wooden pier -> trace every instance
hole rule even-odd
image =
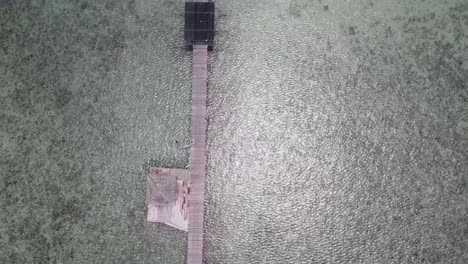
[[[204,196],[206,163],[207,159],[206,148],[207,113],[207,71],[208,49],[212,50],[214,38],[214,2],[207,0],[187,0],[185,4],[185,23],[184,36],[187,47],[193,49],[192,74],[192,97],[191,130],[192,141],[189,170],[181,169],[151,168],[148,178],[148,192],[147,196],[148,216],[148,222],[160,222],[188,232],[187,264],[202,264],[203,256],[204,210]]]
[[[188,238],[187,264],[201,264],[203,257],[203,234],[204,212],[204,188],[205,184],[206,156],[207,103],[207,55],[208,45],[193,45],[192,96],[192,107],[191,126],[192,146],[190,158],[190,162],[189,199],[188,203],[189,215]]]
[[[204,194],[206,163],[207,159],[206,150],[207,108],[207,59],[208,45],[204,44],[193,44],[192,95],[191,132],[192,142],[190,158],[190,169],[155,168],[151,168],[148,176],[147,209],[147,221],[163,223],[184,231],[188,231],[188,239],[187,264],[202,264],[203,255]]]

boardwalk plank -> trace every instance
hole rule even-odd
[[[188,243],[187,260],[187,264],[201,264],[203,257],[203,235],[204,213],[204,187],[206,164],[206,143],[207,111],[206,107],[207,101],[207,45],[193,45],[192,90],[192,124],[191,132],[193,141],[190,158],[191,167],[190,174],[190,192],[188,200],[189,206]]]

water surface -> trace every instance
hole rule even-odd
[[[210,57],[208,154],[205,261],[212,264],[303,263],[466,263],[468,243],[468,101],[468,6],[464,0],[387,1],[221,0],[217,2],[217,44]],[[83,1],[70,3],[57,1],[5,1],[0,8],[0,119],[1,123],[0,182],[0,263],[184,263],[187,236],[170,228],[145,223],[145,177],[148,166],[187,167],[190,141],[190,73],[191,53],[184,50],[182,37],[183,1]]]
[[[468,4],[463,1],[218,1],[218,42],[211,61],[209,148],[206,263],[466,263],[468,243],[468,140],[468,86]]]

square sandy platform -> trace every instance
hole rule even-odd
[[[184,231],[188,231],[188,180],[190,176],[190,171],[186,169],[180,169],[160,168],[152,167],[147,179],[147,220],[150,222],[158,222],[163,223]]]

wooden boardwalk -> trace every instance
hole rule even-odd
[[[205,176],[207,158],[206,149],[207,109],[207,73],[208,47],[212,48],[214,36],[214,3],[207,0],[186,0],[186,2],[206,2],[202,4],[194,3],[186,3],[185,8],[186,12],[185,21],[185,39],[187,45],[193,47],[192,76],[192,98],[191,131],[192,142],[190,158],[190,170],[181,169],[151,168],[147,183],[147,199],[148,221],[153,222],[161,222],[188,232],[187,264],[203,264],[204,202]]]
[[[189,214],[188,239],[187,264],[202,264],[203,256],[203,234],[204,212],[204,189],[205,185],[206,155],[207,106],[207,45],[193,45],[192,96],[192,106],[191,127],[192,145],[190,159],[190,178],[189,185],[190,191],[188,205]]]

